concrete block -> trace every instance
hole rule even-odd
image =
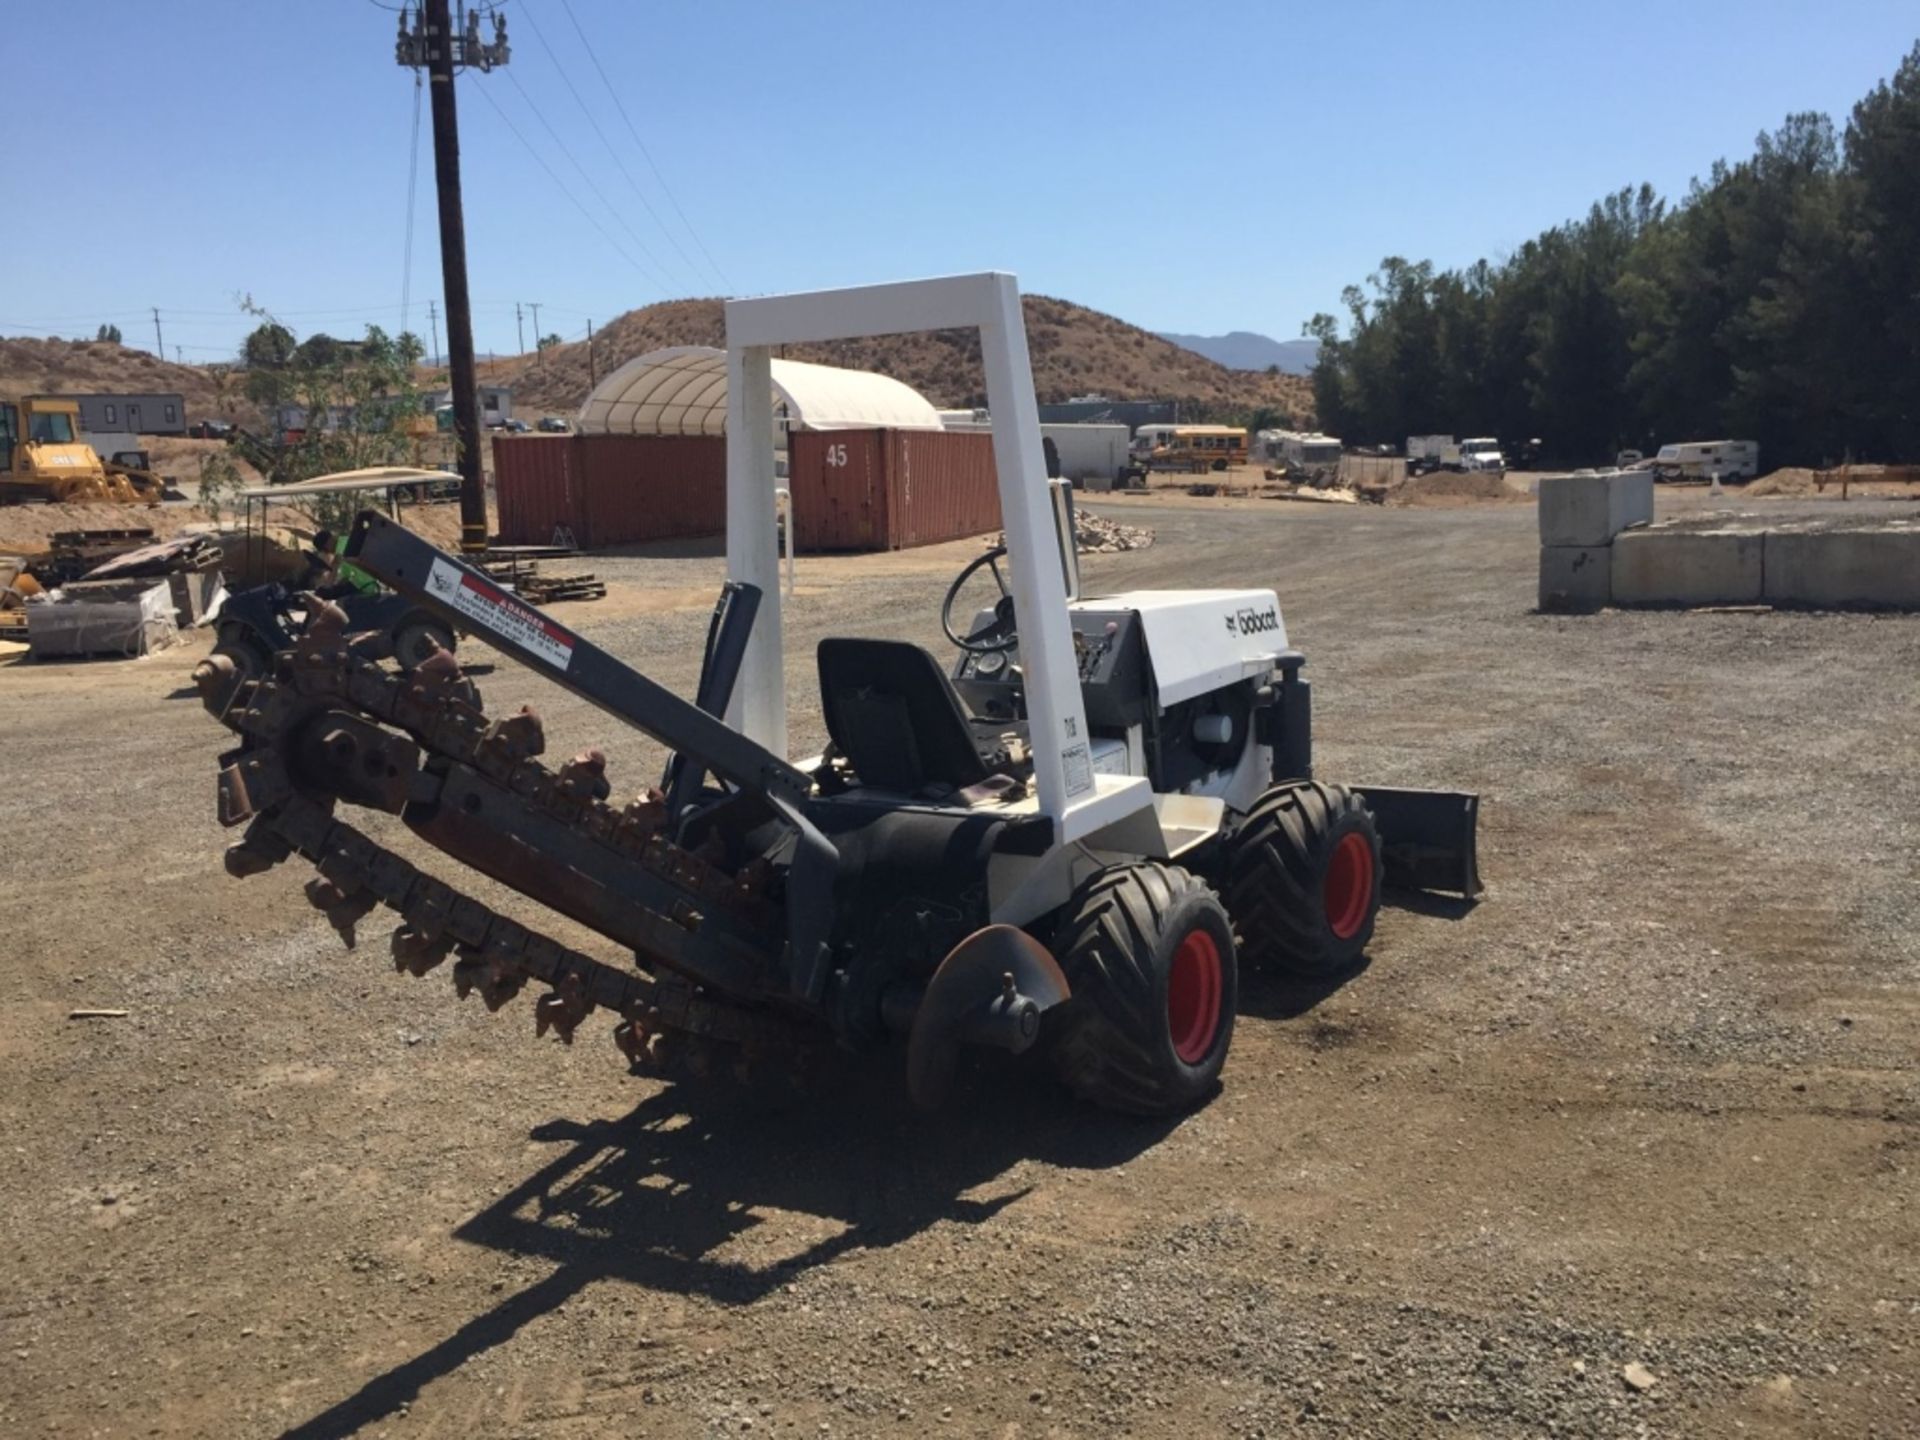
[[[1764,597],[1770,603],[1814,606],[1920,608],[1920,527],[1907,522],[1874,529],[1809,531],[1775,530],[1766,535]]]
[[[1540,551],[1538,606],[1543,611],[1583,612],[1603,608],[1610,603],[1610,563],[1608,546],[1543,546]]]
[[[1653,476],[1648,470],[1617,472],[1589,472],[1543,477],[1537,483],[1539,535],[1542,546],[1585,547],[1609,544],[1615,536],[1633,526],[1649,524],[1653,518]]]
[[[1757,530],[1656,528],[1629,530],[1617,536],[1611,547],[1611,584],[1614,605],[1695,605],[1760,603],[1762,596],[1765,534]]]

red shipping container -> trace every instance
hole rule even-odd
[[[932,544],[994,530],[1002,523],[990,433],[874,429],[793,433],[789,438],[789,488],[792,493],[796,547],[803,552],[889,550]]]
[[[549,545],[555,543],[556,530],[564,528],[579,542],[584,500],[574,437],[524,437],[496,436],[493,440],[495,490],[498,513],[497,535],[503,544]]]
[[[584,472],[587,534],[579,536],[581,545],[596,548],[668,538],[723,534],[726,521],[726,453],[724,436],[583,435],[576,437]]]
[[[557,530],[563,527],[580,547],[591,549],[660,539],[718,534],[725,528],[725,443],[722,437],[573,435],[563,438],[495,437],[494,446],[499,538],[505,544],[552,544]]]

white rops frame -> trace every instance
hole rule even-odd
[[[1039,811],[1053,818],[1060,841],[1075,841],[1153,805],[1145,779],[1094,773],[1048,485],[1017,279],[1007,272],[985,272],[899,283],[728,301],[725,307],[727,339],[727,558],[730,579],[757,586],[763,598],[728,716],[730,723],[780,756],[787,753],[785,662],[777,550],[771,351],[779,345],[945,329],[976,329],[980,332],[999,490],[1019,632]]]

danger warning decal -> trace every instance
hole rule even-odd
[[[528,606],[444,559],[434,560],[425,586],[431,595],[464,616],[482,630],[516,646],[564,672],[569,665],[573,651],[573,636]]]

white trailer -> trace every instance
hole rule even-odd
[[[141,449],[138,435],[128,432],[94,432],[88,431],[82,437],[103,461],[113,460],[116,455],[137,451]]]
[[[1110,481],[1128,464],[1130,433],[1126,424],[1044,423],[1040,426],[1043,440],[1052,440],[1058,455],[1061,476],[1071,481],[1094,479]]]
[[[1452,435],[1432,434],[1428,435],[1410,435],[1406,440],[1405,455],[1410,473],[1420,473],[1437,469],[1454,469],[1460,466],[1460,447]]]
[[[1757,442],[1749,440],[1717,440],[1702,442],[1684,442],[1662,446],[1650,466],[1659,480],[1751,479],[1758,475],[1759,468],[1759,447]]]
[[[1051,441],[1053,454],[1057,456],[1060,476],[1072,482],[1101,481],[1112,484],[1129,462],[1130,428],[1122,423],[1092,423],[1064,422],[1041,424],[1043,443]],[[945,430],[959,432],[992,432],[993,425],[989,410],[983,409],[937,411]]]
[[[1308,476],[1323,475],[1330,476],[1338,471],[1342,454],[1342,444],[1338,438],[1318,432],[1261,432],[1274,438],[1267,443],[1268,457],[1277,464],[1283,464],[1289,471]]]

